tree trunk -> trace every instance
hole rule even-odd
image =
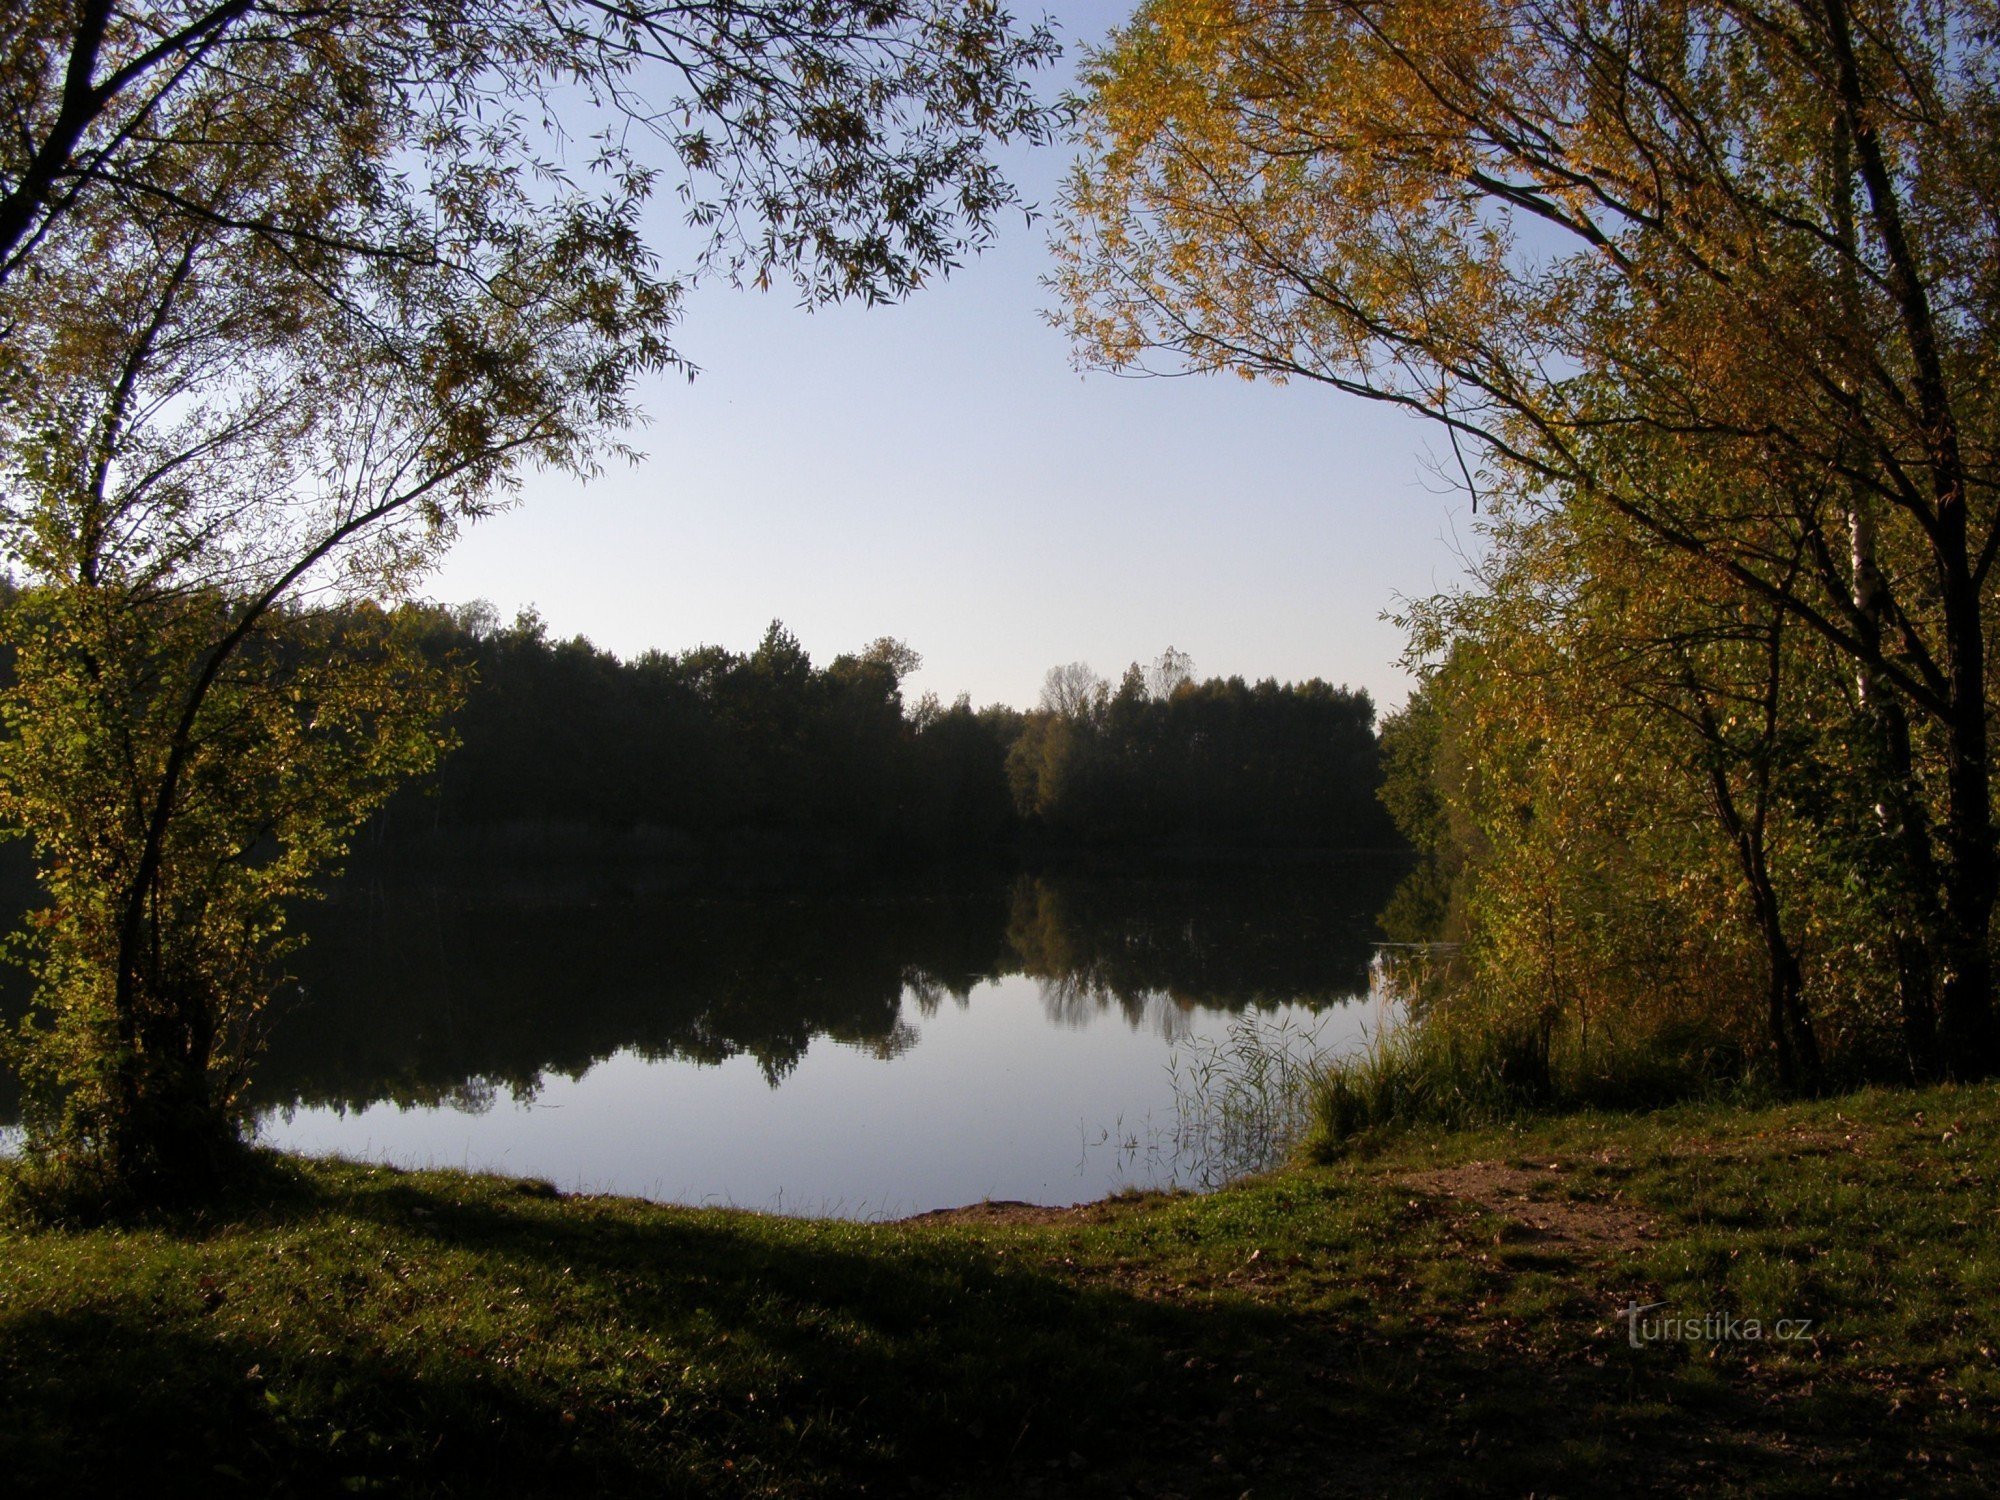
[[[1941,505],[1938,545],[1947,581],[1943,603],[1950,656],[1951,706],[1944,847],[1942,974],[1939,1009],[1939,1041],[1944,1074],[1955,1079],[1983,1079],[1998,1065],[1992,1001],[1991,927],[1996,890],[1996,864],[1992,816],[1983,638],[1977,592],[1966,554],[1964,505],[1961,500]]]
[[[1863,725],[1877,760],[1873,773],[1879,793],[1871,806],[1879,830],[1902,869],[1892,866],[1880,897],[1890,931],[1897,975],[1898,1005],[1910,1073],[1919,1080],[1937,1077],[1935,962],[1932,953],[1933,936],[1943,926],[1937,900],[1938,881],[1927,816],[1917,792],[1908,716],[1903,704],[1882,686],[1872,662],[1882,652],[1885,584],[1878,561],[1874,498],[1858,478],[1848,486],[1847,511],[1850,547],[1850,594],[1861,653],[1855,665],[1855,688]],[[1861,342],[1866,324],[1859,280],[1860,256],[1853,195],[1853,143],[1845,114],[1836,112],[1833,123],[1832,213],[1843,255],[1838,265],[1841,305],[1851,338]],[[1868,462],[1859,430],[1864,419],[1858,395],[1850,401],[1844,459],[1857,474]]]
[[[1948,926],[1937,896],[1940,880],[1928,816],[1918,795],[1908,716],[1903,704],[1883,688],[1865,661],[1856,666],[1856,688],[1863,723],[1877,763],[1873,769],[1877,793],[1872,808],[1877,826],[1891,853],[1886,882],[1877,896],[1889,927],[1897,974],[1899,1011],[1910,1072],[1920,1080],[1938,1077],[1936,965],[1933,955],[1934,936]],[[1867,517],[1867,496],[1857,493],[1850,499],[1850,529],[1853,551],[1853,596],[1861,638],[1870,651],[1879,651],[1882,631],[1882,587],[1874,556],[1873,528]]]
[[[1712,755],[1708,765],[1711,800],[1720,822],[1731,839],[1750,898],[1755,925],[1764,949],[1767,965],[1767,1027],[1782,1087],[1788,1089],[1817,1087],[1822,1076],[1821,1052],[1804,1003],[1802,974],[1796,954],[1784,930],[1781,910],[1763,847],[1761,806],[1753,819],[1746,819],[1730,786],[1727,772],[1719,755]],[[1714,722],[1704,712],[1704,723],[1712,731]],[[1711,748],[1721,744],[1717,735]]]

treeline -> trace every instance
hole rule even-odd
[[[621,659],[581,638],[555,639],[531,611],[503,625],[488,605],[404,611],[426,652],[464,672],[465,696],[448,723],[455,745],[434,775],[397,796],[363,838],[366,854],[532,851],[638,830],[649,855],[745,863],[796,858],[909,861],[1019,849],[1381,848],[1398,840],[1378,801],[1379,759],[1369,695],[1315,681],[1299,684],[1194,678],[1185,658],[1170,651],[1149,671],[1134,666],[1115,689],[1079,665],[1055,670],[1034,710],[906,698],[903,687],[920,658],[891,638],[818,666],[779,623],[748,653],[712,646]]]
[[[467,679],[463,700],[448,722],[456,743],[435,776],[409,789],[386,811],[375,840],[401,843],[422,832],[468,835],[508,828],[654,829],[704,843],[727,835],[766,836],[904,853],[984,846],[1004,836],[1009,820],[1002,735],[962,705],[912,718],[900,688],[918,658],[889,639],[816,667],[792,635],[777,624],[746,654],[711,646],[621,659],[581,638],[554,639],[532,612],[502,626],[487,607],[425,612],[426,649],[462,665]]]
[[[1006,769],[1014,810],[1047,840],[1093,846],[1117,846],[1153,842],[1201,846],[1306,847],[1383,847],[1397,841],[1377,796],[1382,777],[1372,702],[1366,692],[1333,687],[1317,679],[1301,684],[1247,683],[1240,677],[1195,681],[1187,658],[1169,649],[1149,672],[1133,664],[1115,690],[1078,664],[1052,671],[1039,709],[1023,717],[1008,749]]]

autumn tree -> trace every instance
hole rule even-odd
[[[1830,825],[1813,790],[1843,758],[1852,716],[1826,712],[1823,655],[1774,608],[1740,594],[1703,591],[1696,562],[1586,505],[1489,524],[1474,587],[1411,605],[1403,617],[1425,687],[1383,737],[1391,769],[1383,796],[1431,862],[1414,877],[1397,918],[1431,924],[1403,936],[1451,936],[1473,945],[1453,979],[1498,990],[1523,975],[1584,1034],[1611,1031],[1628,1054],[1644,1052],[1646,1035],[1677,1024],[1693,990],[1710,1017],[1788,1085],[1813,1085],[1822,1075],[1822,1051],[1802,951],[1808,913],[1818,914],[1814,960],[1864,972],[1873,935],[1843,931],[1827,867],[1859,852],[1849,830]],[[1817,997],[1851,1039],[1850,1014],[1819,985]],[[1678,939],[1661,942],[1659,912],[1671,912]],[[1841,1064],[1879,1065],[1849,1043]]]
[[[1086,358],[1117,368],[1162,356],[1179,367],[1303,379],[1415,412],[1438,424],[1479,500],[1532,513],[1586,502],[1693,565],[1685,587],[1740,596],[1835,657],[1860,701],[1870,776],[1852,795],[1876,811],[1883,880],[1904,894],[1893,928],[1913,1036],[1934,1013],[1942,1070],[1980,1076],[1997,1065],[1990,942],[1997,879],[1988,736],[1987,596],[1996,550],[1995,226],[2000,222],[2000,28],[1984,3],[1559,4],[1408,0],[1218,7],[1195,0],[1151,0],[1086,68],[1085,159],[1068,189],[1062,242],[1065,318]]]
[[[30,1144],[89,1162],[121,1187],[164,1191],[210,1183],[236,1141],[242,1082],[288,909],[395,783],[432,762],[450,676],[362,600],[404,595],[464,524],[502,503],[530,465],[586,474],[622,448],[635,378],[679,360],[670,338],[681,273],[662,271],[641,222],[660,174],[641,142],[678,165],[703,264],[759,282],[790,272],[807,297],[892,297],[951,267],[1011,197],[986,152],[992,140],[1044,127],[1020,74],[1050,55],[1048,39],[981,5],[643,7],[456,5],[291,9],[242,0],[149,7],[80,0],[13,10],[0,26],[0,94],[11,117],[0,150],[0,542],[25,585],[6,623],[16,653],[0,813],[33,840],[48,905],[35,921],[40,1018],[26,1035],[25,1069],[37,1092]]]
[[[1074,662],[1049,668],[1045,676],[1039,699],[1040,710],[1067,720],[1084,721],[1101,711],[1109,696],[1110,687],[1087,663]]]

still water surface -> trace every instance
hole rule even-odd
[[[1376,916],[1399,870],[1378,862],[1350,861],[1269,871],[1116,878],[1045,875],[953,880],[926,890],[702,901],[680,896],[578,900],[431,887],[355,888],[313,914],[296,990],[279,1005],[257,1079],[261,1139],[285,1150],[540,1176],[563,1188],[802,1213],[887,1218],[992,1198],[1067,1205],[1128,1187],[1209,1184],[1220,1164],[1183,1131],[1191,1076],[1246,1027],[1298,1049],[1300,1032],[1333,1053],[1357,1046],[1381,1019],[1368,991]]]

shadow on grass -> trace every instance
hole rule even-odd
[[[117,1314],[90,1312],[20,1318],[8,1330],[9,1389],[0,1428],[0,1467],[8,1493],[20,1495],[260,1495],[350,1493],[384,1489],[468,1493],[555,1492],[572,1466],[578,1439],[549,1404],[522,1396],[472,1371],[457,1379],[400,1369],[372,1353],[257,1340],[217,1340],[181,1326],[162,1326],[136,1310]],[[639,1488],[641,1472],[616,1454],[592,1454],[584,1471],[627,1491]]]
[[[1815,1492],[1825,1480],[1749,1392],[1685,1381],[1678,1366],[1624,1360],[1616,1339],[1596,1343],[1597,1361],[1471,1344],[1453,1327],[1327,1316],[1238,1297],[1157,1296],[1067,1263],[1062,1236],[795,1224],[737,1215],[653,1212],[490,1182],[441,1192],[420,1179],[332,1171],[239,1229],[153,1239],[181,1296],[113,1280],[82,1309],[14,1312],[6,1323],[0,1462],[18,1494],[167,1494],[994,1495],[1156,1496],[1680,1491],[1703,1479],[1761,1493]],[[1849,1413],[1849,1435],[1818,1434],[1821,1463],[1866,1445],[1868,1413]]]

